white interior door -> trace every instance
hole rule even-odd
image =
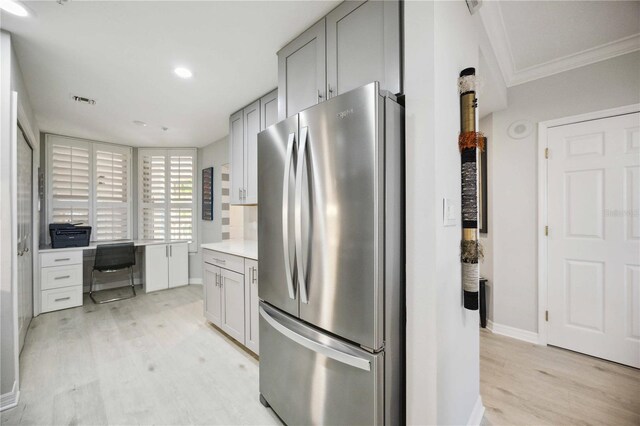
[[[33,187],[32,162],[32,149],[26,140],[21,130],[18,128],[17,151],[17,224],[18,276],[17,280],[18,286],[18,316],[19,338],[19,349],[22,350],[29,325],[33,315],[33,262],[32,233],[33,225],[32,196]]]
[[[551,128],[548,132],[548,223],[549,227],[548,246],[548,343],[631,366],[640,367],[640,113],[630,114]]]

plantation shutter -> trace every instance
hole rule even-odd
[[[140,234],[142,239],[164,240],[166,236],[165,228],[166,218],[166,155],[164,151],[146,150],[139,150],[139,184],[141,197],[139,218]]]
[[[191,240],[190,250],[197,250],[196,235],[196,184],[195,179],[196,149],[171,149],[167,150],[145,149],[139,149],[138,153],[139,163],[139,187],[141,198],[139,205],[139,218],[141,238],[171,241],[176,240]]]
[[[62,141],[50,144],[48,148],[49,170],[48,189],[50,196],[49,222],[56,223],[67,222],[76,223],[80,222],[90,224],[90,147],[88,143],[70,140],[60,140]]]
[[[47,219],[48,223],[83,223],[92,226],[91,241],[127,239],[131,238],[131,148],[122,146],[98,143],[61,136],[46,134],[46,147]]]
[[[194,203],[195,196],[194,191],[194,159],[193,155],[169,155],[170,196],[170,239],[175,240],[189,240],[193,239]]]
[[[130,206],[129,182],[130,168],[130,148],[102,145],[95,145],[94,149],[95,193],[95,241],[127,239],[130,235],[130,222],[129,218]]]

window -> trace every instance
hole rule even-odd
[[[167,150],[147,149],[138,149],[138,175],[140,201],[138,214],[139,220],[139,237],[145,239],[174,240],[192,240],[191,249],[196,251],[196,196],[197,192],[195,175],[196,161],[196,149],[171,149]]]
[[[83,222],[92,226],[91,240],[98,241],[125,239],[131,238],[131,201],[129,176],[131,172],[131,149],[123,146],[103,144],[54,135],[46,135],[47,153],[48,222]]]

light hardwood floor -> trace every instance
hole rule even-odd
[[[202,286],[189,286],[148,294],[139,294],[136,298],[97,306],[86,300],[83,307],[40,315],[33,320],[21,358],[21,392],[19,404],[16,408],[0,413],[2,424],[72,425],[79,424],[280,424],[272,411],[264,408],[259,401],[257,361],[205,322],[202,312]]]
[[[21,394],[19,407],[0,413],[2,424],[74,425],[79,424],[281,424],[273,413],[258,402],[258,365],[255,359],[206,322],[202,315],[202,288],[198,285],[141,295],[133,299],[96,306],[86,299],[83,307],[41,315],[33,320],[21,358]],[[481,330],[481,393],[486,410],[483,425],[601,424],[612,425],[640,425],[640,370],[627,367],[557,348],[536,346]]]
[[[558,348],[540,346],[493,334],[487,330],[481,330],[480,349],[481,394],[486,410],[484,423],[495,425],[640,425],[640,370]]]

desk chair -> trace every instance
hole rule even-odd
[[[135,265],[135,249],[133,241],[128,243],[104,244],[97,245],[94,266],[92,270],[89,295],[92,300],[95,304],[99,304],[132,298],[136,296],[134,285],[132,265]],[[103,273],[114,272],[129,268],[130,283],[132,292],[131,296],[115,298],[102,301],[97,301],[93,295],[93,287],[95,279],[95,271]]]

